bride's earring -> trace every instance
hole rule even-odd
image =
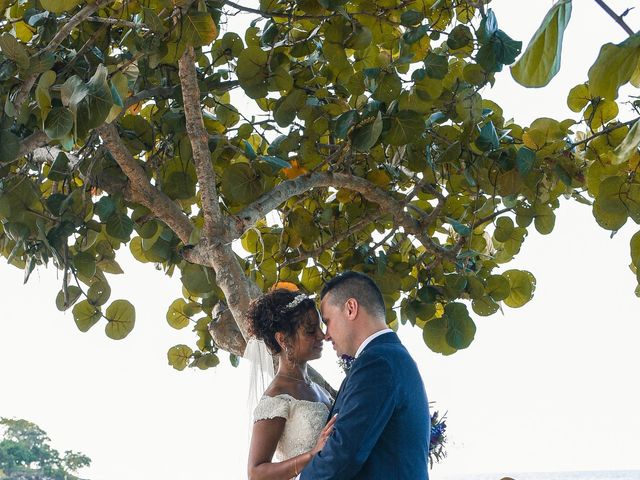
[[[285,349],[286,356],[287,360],[290,364],[295,365],[295,360],[294,355],[292,349],[288,346],[286,346]]]

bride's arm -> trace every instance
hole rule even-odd
[[[277,417],[272,419],[258,421],[254,423],[249,455],[248,468],[248,480],[288,480],[297,476],[317,452],[321,450],[333,428],[335,417],[328,422],[321,432],[317,442],[312,450],[291,458],[282,462],[271,463],[279,440],[284,430],[286,419]]]

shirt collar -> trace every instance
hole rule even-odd
[[[389,328],[384,329],[376,332],[371,335],[365,339],[359,347],[355,354],[355,358],[357,358],[362,352],[367,345],[376,338],[384,334],[393,332],[393,330]]]

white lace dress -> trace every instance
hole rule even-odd
[[[254,422],[265,419],[280,417],[286,420],[285,427],[276,449],[274,461],[282,461],[311,450],[314,446],[321,431],[328,419],[329,409],[325,403],[302,400],[298,400],[287,394],[281,394],[273,397],[263,395],[254,411]]]

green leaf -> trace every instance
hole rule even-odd
[[[398,98],[402,89],[402,81],[395,73],[389,72],[383,72],[378,79],[377,85],[372,94],[373,98],[381,102],[389,103]]]
[[[465,47],[473,42],[473,35],[470,29],[465,25],[456,25],[450,33],[448,37],[446,42],[450,49],[455,50]]]
[[[96,271],[96,261],[94,255],[87,252],[80,252],[73,256],[72,263],[79,274],[85,277],[89,278],[93,277]]]
[[[61,107],[54,107],[48,114],[44,124],[44,128],[45,132],[50,139],[60,139],[64,137],[69,133],[70,133],[73,127],[73,115],[67,108]]]
[[[535,162],[536,158],[536,153],[532,150],[527,147],[519,147],[516,157],[516,164],[518,170],[522,176],[526,176],[531,170]]]
[[[218,29],[211,15],[207,12],[192,12],[183,17],[181,24],[182,28],[180,39],[190,45],[196,47],[208,45],[214,41],[218,34]]]
[[[640,122],[636,121],[631,128],[623,140],[614,151],[613,164],[617,165],[628,162],[629,159],[638,151],[638,147],[640,144]]]
[[[420,23],[424,18],[424,16],[422,12],[415,10],[412,9],[405,11],[401,14],[400,21],[403,26],[407,27],[414,26]]]
[[[134,224],[130,217],[124,214],[115,211],[107,220],[106,227],[106,232],[112,237],[124,242],[128,241],[133,230]]]
[[[487,278],[486,287],[486,292],[495,302],[501,301],[507,298],[510,294],[510,284],[508,279],[501,275],[491,275]]]
[[[115,203],[111,197],[105,196],[95,203],[94,208],[94,213],[98,215],[101,221],[101,222],[105,222],[115,211],[116,207]]]
[[[4,54],[7,57],[15,62],[20,69],[24,70],[29,67],[29,54],[25,46],[18,41],[14,36],[8,33],[5,33],[0,36],[0,49]]]
[[[221,193],[229,204],[234,205],[246,205],[259,197],[264,192],[264,187],[259,175],[248,163],[234,163],[225,168],[222,177]]]
[[[168,362],[173,368],[180,371],[184,370],[189,362],[191,357],[193,354],[193,350],[186,345],[177,345],[171,348],[170,348],[167,354]]]
[[[536,229],[540,234],[545,235],[551,233],[555,225],[555,215],[552,209],[549,205],[545,204],[537,204],[534,209],[535,214],[534,219],[534,224]]]
[[[92,284],[87,293],[87,298],[90,303],[95,306],[102,306],[107,302],[109,298],[111,293],[111,289],[108,283],[104,280],[100,280]]]
[[[39,74],[50,70],[54,66],[56,59],[55,55],[50,52],[39,52],[36,56],[30,57],[29,62],[29,66],[26,72],[31,75],[32,74]]]
[[[521,307],[532,299],[535,289],[535,278],[529,271],[513,270],[508,270],[502,275],[509,281],[510,289],[509,295],[503,302],[510,307],[515,308]]]
[[[324,282],[320,270],[314,267],[304,267],[302,273],[301,282],[305,289],[310,292],[315,292],[320,289]]]
[[[520,58],[511,68],[511,74],[516,81],[525,87],[542,87],[548,84],[560,69],[563,37],[566,28],[570,19],[572,10],[572,0],[562,0],[551,7],[540,26],[532,38],[524,53]]]
[[[476,139],[474,143],[481,151],[489,151],[497,149],[500,145],[499,139],[494,125],[492,121],[488,121],[480,130],[479,136]]]
[[[64,152],[60,152],[57,156],[48,173],[47,178],[54,181],[62,181],[66,179],[69,175],[69,171],[68,167],[69,163],[69,160],[67,156]]]
[[[265,155],[267,156],[260,156],[259,158],[276,167],[279,169],[284,168],[292,168],[291,164],[287,161],[275,156]]]
[[[499,62],[507,65],[512,64],[520,53],[522,46],[522,42],[514,40],[501,30],[497,30],[495,37],[494,51],[496,52],[496,57]]]
[[[71,113],[75,112],[76,132],[79,137],[83,137],[91,130],[103,124],[109,115],[111,109],[114,104],[110,87],[107,82],[108,71],[104,65],[99,65],[96,70],[93,76],[85,86],[78,86],[74,91],[70,106]]]
[[[82,293],[82,290],[78,287],[73,285],[67,287],[67,295],[68,297],[66,303],[64,296],[64,291],[60,290],[57,295],[55,301],[57,309],[61,311],[65,311],[75,303]]]
[[[428,76],[434,79],[442,79],[446,76],[449,67],[447,57],[443,55],[439,55],[432,52],[430,52],[427,56],[424,61],[424,68],[427,75]]]
[[[567,104],[570,109],[575,112],[579,112],[583,110],[586,105],[591,101],[591,96],[589,90],[588,84],[579,84],[571,89],[568,96],[567,100]]]
[[[268,59],[268,54],[259,47],[255,46],[250,46],[242,51],[238,56],[236,72],[240,85],[248,96],[255,99],[265,97],[268,93],[267,81],[269,74],[269,70],[267,65]]]
[[[422,136],[425,130],[425,121],[423,115],[413,110],[400,110],[397,114],[393,115],[389,118],[389,128],[384,135],[384,140],[391,145],[398,146],[418,141]]]
[[[456,220],[449,217],[445,217],[445,220],[451,225],[455,232],[463,236],[469,236],[471,233],[471,228],[466,225],[463,224]]]
[[[187,303],[184,299],[180,298],[172,302],[168,310],[166,315],[166,319],[170,326],[176,329],[180,329],[184,328],[188,326],[191,318],[189,308]]]
[[[72,313],[76,324],[79,330],[86,333],[93,325],[95,325],[102,315],[100,309],[90,304],[88,300],[83,300],[74,306]]]
[[[628,212],[627,207],[621,198],[621,194],[625,181],[622,177],[616,176],[606,177],[601,183],[598,190],[598,194],[594,202],[592,212],[597,222],[602,228],[613,231],[618,231],[626,222],[628,218]]]
[[[375,145],[379,138],[383,128],[383,123],[381,114],[379,111],[375,118],[366,125],[365,126],[354,129],[352,136],[353,147],[359,151],[368,151]]]
[[[449,344],[447,340],[448,324],[446,316],[441,318],[437,318],[427,321],[423,328],[423,339],[425,343],[432,351],[446,355],[450,355],[456,352],[457,350]]]
[[[143,20],[144,24],[150,28],[153,32],[160,33],[165,33],[167,29],[160,18],[153,9],[143,7]]]
[[[334,133],[335,136],[342,139],[347,138],[348,133],[351,127],[354,125],[358,118],[358,114],[357,110],[350,110],[338,116],[335,122]]]
[[[18,155],[20,147],[20,143],[18,137],[8,130],[0,130],[0,162],[5,162],[5,163],[13,161]]]
[[[472,308],[475,313],[482,316],[488,316],[492,315],[498,311],[501,307],[489,296],[483,296],[479,298],[472,301]]]
[[[83,0],[40,0],[40,3],[44,9],[48,11],[56,14],[66,12],[72,10],[83,2]]]
[[[213,271],[199,265],[191,264],[186,264],[182,269],[181,281],[185,288],[193,295],[201,296],[212,292],[215,288],[215,275]]]
[[[290,227],[301,239],[304,244],[310,246],[317,240],[321,233],[317,225],[314,220],[313,216],[306,208],[296,208],[288,215],[288,220]]]
[[[640,269],[640,231],[635,233],[632,237],[630,241],[630,252],[633,265],[638,269]]]
[[[589,86],[589,90],[592,96],[597,96],[612,100],[617,99],[619,87],[627,83],[632,77],[638,65],[640,56],[640,33],[636,33],[628,38],[620,44],[607,43],[601,47],[598,57],[588,72]]]
[[[335,10],[342,6],[346,4],[348,0],[318,0],[318,3],[328,10]]]
[[[285,127],[291,124],[299,111],[304,105],[308,95],[301,89],[294,89],[287,95],[278,100],[274,112],[274,118],[279,126]]]
[[[23,241],[29,238],[31,231],[28,226],[21,222],[7,222],[3,224],[4,231],[10,239],[14,241],[14,242]]]
[[[445,338],[448,344],[453,348],[457,350],[466,348],[470,345],[474,338],[476,330],[475,324],[469,315],[466,305],[459,303],[450,303],[445,306],[445,312],[444,316],[447,320],[447,330]]]
[[[115,340],[119,340],[124,338],[133,330],[135,323],[135,308],[128,300],[116,300],[108,307],[105,313],[108,322],[105,328],[105,332],[108,337]]]

